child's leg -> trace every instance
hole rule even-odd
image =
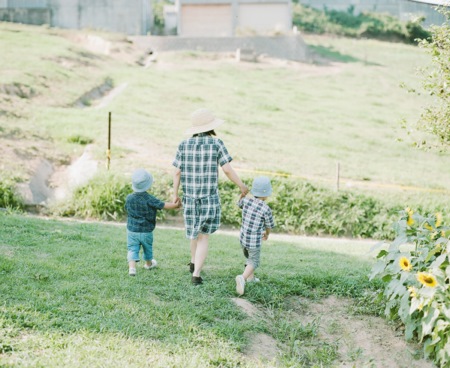
[[[260,248],[255,248],[257,249],[246,249],[247,251],[248,256],[246,266],[244,271],[243,276],[246,281],[254,278],[254,271],[259,267],[260,259]]]
[[[251,264],[247,264],[244,271],[243,276],[245,280],[252,279],[254,278],[254,268]]]
[[[149,233],[142,233],[141,238],[141,242],[143,249],[144,256],[143,257],[146,266],[150,266],[152,265],[153,253],[153,233],[151,232]]]
[[[136,268],[136,262],[139,261],[140,242],[139,237],[139,233],[135,233],[127,231],[127,248],[128,250],[127,255],[127,259],[130,271],[131,270],[135,270]]]

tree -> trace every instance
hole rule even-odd
[[[427,74],[424,78],[423,85],[426,91],[435,98],[433,105],[426,107],[422,113],[418,125],[419,129],[428,132],[437,137],[445,149],[450,148],[450,8],[440,8],[439,11],[446,16],[446,22],[440,26],[435,26],[431,27],[431,37],[429,38],[420,40],[419,45],[427,50],[432,58],[432,67],[427,70]]]

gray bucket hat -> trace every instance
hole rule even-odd
[[[152,175],[145,170],[143,169],[136,169],[132,175],[132,189],[136,192],[144,192],[148,190],[151,186],[153,182],[153,178]]]
[[[251,194],[256,197],[266,197],[271,195],[272,193],[272,188],[271,183],[269,178],[265,176],[261,176],[255,178],[252,185]]]

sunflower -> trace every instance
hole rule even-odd
[[[410,296],[414,298],[417,298],[417,293],[416,289],[412,286],[408,287],[408,289],[409,293],[410,291]]]
[[[437,213],[435,214],[436,220],[435,225],[436,227],[440,227],[442,224],[442,213]]]
[[[437,281],[435,276],[429,273],[423,272],[419,272],[417,275],[417,280],[425,286],[434,288],[435,287],[437,286]]]
[[[412,265],[409,259],[405,257],[401,257],[399,261],[399,264],[402,270],[406,271],[410,271],[412,269]]]
[[[432,231],[433,230],[432,226],[427,223],[426,222],[424,226],[427,230]]]
[[[414,224],[414,218],[413,220],[412,216],[414,213],[413,209],[412,211],[409,207],[405,209],[405,213],[406,212],[408,216],[407,221],[407,225],[410,226]]]

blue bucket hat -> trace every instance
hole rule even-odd
[[[153,178],[152,175],[145,170],[143,169],[136,169],[132,175],[132,189],[136,192],[144,192],[148,190],[151,186],[153,182]]]
[[[271,195],[272,191],[272,187],[269,178],[265,176],[261,176],[254,179],[251,191],[251,194],[256,197],[266,197]]]

